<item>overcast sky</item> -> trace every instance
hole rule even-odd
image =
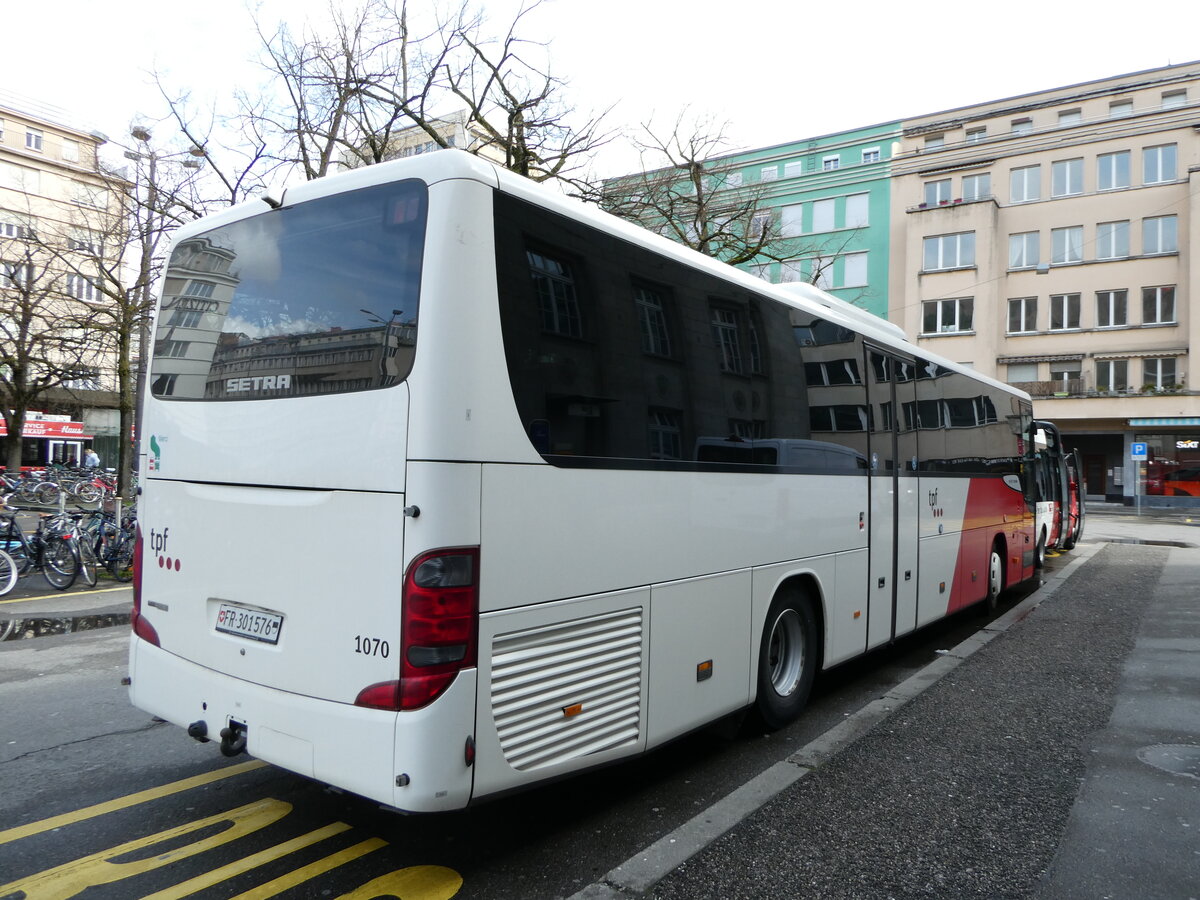
[[[735,147],[764,146],[1148,68],[1200,59],[1200,1],[1161,0],[1148,6],[1099,0],[1086,4],[1049,0],[985,4],[964,0],[814,2],[799,0],[549,0],[531,15],[525,35],[549,41],[553,72],[569,81],[569,96],[578,108],[599,110],[614,105],[612,125],[631,128],[651,116],[668,123],[684,105],[727,121]],[[257,48],[244,0],[58,0],[50,4],[9,0],[4,5],[5,77],[0,84],[0,103],[17,96],[63,109],[72,124],[121,138],[133,120],[160,118],[164,108],[146,73],[158,69],[176,90],[190,90],[195,100],[227,97],[235,84],[253,83],[261,76],[248,65]],[[262,0],[262,18],[300,23],[307,17],[325,18],[328,0]],[[494,22],[506,24],[518,0],[480,0]],[[599,168],[610,175],[637,162],[615,148]]]

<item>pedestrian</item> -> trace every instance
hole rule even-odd
[[[94,469],[100,467],[100,458],[94,449],[89,447],[86,451],[84,458],[84,465],[85,467]]]

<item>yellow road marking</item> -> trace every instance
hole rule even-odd
[[[130,807],[264,767],[267,763],[257,760],[252,760],[125,796],[109,801],[25,825],[0,831],[0,845],[26,837]]]
[[[387,842],[379,838],[372,838],[295,870],[285,875],[238,895],[230,900],[266,900],[320,875],[382,847],[387,846]]]
[[[72,861],[0,887],[0,896],[6,897],[19,891],[30,900],[65,900],[76,896],[89,887],[113,883],[165,867],[179,860],[187,859],[230,843],[273,824],[291,812],[291,804],[272,799],[264,799],[224,813],[198,820]],[[158,853],[152,851],[155,845],[171,842],[180,837],[204,831],[216,825],[226,825],[224,830],[191,843]],[[150,856],[137,854],[137,850],[151,849]]]
[[[255,868],[331,837],[349,830],[352,826],[339,822],[332,824],[268,848],[152,894],[143,896],[143,900],[175,900],[186,897]]]
[[[86,596],[97,594],[101,594],[132,589],[131,585],[122,585],[121,587],[117,587],[98,589],[87,591],[77,591],[68,593],[60,592],[32,597],[17,598],[0,600],[0,605],[41,600],[60,599],[65,597]]]

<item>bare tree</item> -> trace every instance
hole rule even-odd
[[[5,222],[4,238],[0,238],[0,413],[4,419],[8,435],[4,457],[8,471],[20,470],[23,434],[28,411],[41,403],[50,389],[71,383],[80,377],[94,358],[93,336],[84,328],[70,294],[69,275],[54,264],[55,254],[48,251],[42,237],[31,225],[20,222]],[[34,218],[16,216],[10,212],[4,218],[32,222]]]
[[[198,120],[185,101],[161,90],[180,131],[194,144],[207,151],[212,171],[233,201],[283,168],[294,168],[307,179],[319,178],[339,168],[371,164],[393,158],[415,143],[466,149],[537,181],[556,179],[582,185],[581,173],[593,154],[612,137],[601,129],[603,116],[580,116],[564,98],[566,84],[551,74],[546,47],[517,33],[542,0],[523,4],[503,32],[494,37],[472,0],[465,0],[417,29],[410,22],[408,0],[366,0],[355,8],[332,5],[321,27],[268,26],[255,20],[267,82],[264,90],[239,96],[236,114]],[[210,135],[236,119],[241,125],[242,154],[232,166]]]
[[[857,230],[842,231],[834,238],[817,239],[790,234],[768,198],[772,182],[745,182],[742,173],[745,163],[728,155],[730,148],[723,125],[703,117],[693,122],[687,109],[680,113],[669,132],[658,131],[652,123],[643,123],[641,135],[634,142],[646,167],[642,172],[608,180],[589,197],[608,211],[671,238],[699,252],[733,265],[778,262],[788,266],[784,280],[799,280],[799,262],[804,260],[805,280],[818,284],[827,278],[834,261],[851,243]]]

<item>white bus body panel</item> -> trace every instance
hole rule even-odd
[[[197,665],[133,637],[131,644],[130,673],[138,707],[180,726],[204,719],[214,740],[231,718],[246,725],[248,754],[301,775],[332,784],[390,806],[420,813],[462,808],[471,797],[474,770],[465,763],[464,751],[475,703],[476,671],[462,671],[436,704],[417,711],[398,713],[334,703],[262,686]],[[399,775],[408,775],[408,785],[395,784]]]

